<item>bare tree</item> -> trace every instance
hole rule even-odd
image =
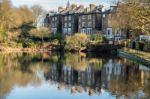
[[[38,19],[39,16],[43,14],[44,10],[40,5],[33,5],[31,8],[31,9],[33,13],[34,18],[33,16],[33,18],[35,25],[37,25]]]

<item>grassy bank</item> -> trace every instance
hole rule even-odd
[[[135,56],[148,61],[150,62],[150,53],[136,50],[128,48],[124,48],[121,50],[127,53]]]

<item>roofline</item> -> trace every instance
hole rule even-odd
[[[88,13],[76,13],[64,14],[58,14],[50,15],[50,17],[58,16],[62,16],[75,15],[80,15],[78,16],[83,15],[96,14],[104,14],[106,12],[90,12]]]

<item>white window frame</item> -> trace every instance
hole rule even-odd
[[[106,37],[109,38],[109,39],[114,37],[113,33],[112,32],[112,28],[107,28],[106,31]],[[108,31],[110,31],[109,33],[108,35]]]

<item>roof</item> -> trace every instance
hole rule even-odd
[[[100,5],[98,6],[92,5],[91,4],[88,8],[87,6],[85,9],[83,5],[78,6],[73,4],[74,5],[72,5],[69,7],[64,8],[61,12],[58,12],[63,15],[74,14],[84,14],[88,13],[86,14],[91,13],[100,13],[102,11],[102,7],[104,6]]]

